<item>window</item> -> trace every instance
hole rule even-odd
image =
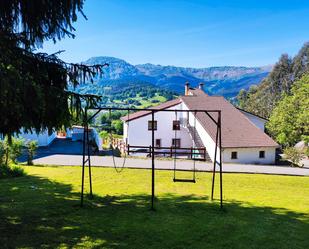
[[[156,139],[155,142],[155,147],[161,147],[161,139]]]
[[[173,130],[180,130],[180,121],[178,120],[174,120],[173,123]]]
[[[181,139],[172,139],[172,147],[176,148],[180,148],[181,143]]]
[[[231,159],[237,159],[238,158],[237,153],[236,151],[232,152],[231,153]]]
[[[265,158],[265,151],[259,151],[259,158]]]
[[[157,121],[153,121],[153,124],[152,121],[148,121],[148,130],[153,130],[151,129],[156,130],[157,130]]]

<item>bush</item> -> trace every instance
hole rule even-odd
[[[37,141],[30,141],[26,143],[27,151],[27,165],[33,165],[33,159],[35,154],[38,147],[38,145]]]
[[[15,165],[11,166],[6,166],[2,165],[4,166],[0,166],[0,178],[18,177],[26,175],[25,174],[24,169],[20,167]]]
[[[10,165],[9,170],[10,168],[9,173],[11,177],[15,177],[24,176],[25,174],[24,169],[22,167],[18,166],[11,166]]]
[[[110,135],[108,131],[106,130],[102,130],[99,134],[99,136],[103,139],[108,139]]]
[[[22,150],[24,143],[25,142],[21,139],[16,138],[12,138],[12,142],[10,146],[9,147],[9,156],[12,162],[15,164],[17,163],[17,158],[22,155]]]
[[[286,148],[285,148],[283,152],[284,152],[285,158],[286,159],[292,162],[294,166],[298,166],[302,167],[303,165],[300,164],[301,160],[303,157],[302,153],[300,151],[293,147],[288,147]]]
[[[115,133],[119,135],[123,133],[123,124],[121,120],[113,120],[112,123],[112,127],[114,131],[115,129]]]

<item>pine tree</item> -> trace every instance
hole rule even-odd
[[[87,66],[78,64],[69,64],[60,60],[56,54],[50,55],[32,52],[45,41],[51,39],[55,42],[65,37],[73,37],[73,22],[77,20],[77,12],[82,14],[83,0],[61,0],[57,1],[49,0],[33,0],[29,1],[19,0],[1,0],[0,5],[0,115],[1,119],[0,126],[0,133],[10,136],[14,132],[19,132],[22,127],[27,131],[34,129],[38,132],[44,129],[53,130],[70,125],[74,113],[79,114],[82,110],[82,101],[87,100],[89,104],[93,104],[98,99],[90,95],[82,96],[67,91],[69,85],[76,86],[81,82],[92,79],[96,74],[102,72],[102,65]]]

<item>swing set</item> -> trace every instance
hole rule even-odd
[[[89,134],[88,130],[90,121],[102,111],[108,111],[110,120],[111,120],[111,111],[127,111],[127,118],[128,122],[127,133],[127,138],[128,140],[130,117],[130,112],[144,111],[149,113],[147,115],[151,114],[152,127],[151,132],[151,143],[150,147],[134,145],[129,145],[127,139],[125,142],[125,147],[123,160],[120,166],[116,164],[115,155],[115,149],[113,145],[113,137],[111,124],[109,128],[110,146],[111,148],[114,167],[117,173],[120,173],[125,167],[127,156],[131,153],[137,152],[131,148],[143,148],[147,149],[139,153],[146,153],[151,156],[151,209],[154,210],[155,192],[155,154],[161,154],[161,151],[156,151],[156,149],[163,149],[169,147],[155,147],[155,136],[154,121],[155,113],[162,112],[175,112],[175,121],[179,121],[178,125],[180,126],[180,122],[178,118],[178,113],[187,113],[188,117],[193,114],[194,119],[193,126],[193,134],[191,134],[193,145],[190,150],[190,152],[186,151],[182,152],[180,151],[188,148],[180,148],[177,144],[177,131],[181,127],[174,129],[174,144],[169,148],[171,152],[171,157],[173,154],[173,182],[181,182],[196,183],[196,161],[200,159],[195,156],[203,154],[205,160],[206,148],[199,148],[196,145],[196,121],[198,113],[203,113],[207,115],[210,120],[216,125],[216,133],[213,166],[212,179],[211,200],[213,200],[215,183],[216,168],[217,164],[219,166],[220,184],[220,207],[223,207],[222,173],[222,149],[221,126],[221,110],[181,110],[145,108],[126,108],[104,107],[97,107],[90,110],[96,110],[92,116],[88,117],[86,108],[84,116],[85,124],[84,122],[83,145],[82,170],[81,199],[81,206],[83,206],[84,196],[85,170],[86,166],[88,166],[89,176],[90,198],[93,198],[91,170],[91,155],[89,143]],[[192,179],[182,178],[176,178],[177,166],[177,155],[190,155],[193,162]],[[187,125],[190,125],[189,118],[187,120]],[[199,152],[204,149],[204,153]]]
[[[196,163],[196,154],[200,154],[198,153],[196,153],[196,111],[194,114],[194,123],[193,130],[194,128],[193,137],[193,148],[191,148],[191,158],[193,162],[193,174],[192,179],[177,178],[176,176],[177,166],[176,168],[177,164],[176,160],[177,158],[177,146],[174,146],[174,158],[173,163],[174,161],[174,168],[173,170],[174,174],[173,181],[176,182],[187,182],[196,183]],[[176,141],[177,137],[177,133],[178,129],[175,129],[174,137],[174,141]],[[175,111],[175,120],[178,121],[177,115],[177,111]]]

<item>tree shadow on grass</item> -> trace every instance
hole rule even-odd
[[[33,176],[26,176],[21,178],[1,180],[0,199],[0,248],[54,248],[61,247],[74,248],[78,247],[89,248],[309,248],[309,241],[308,237],[309,225],[308,214],[292,212],[288,210],[268,207],[256,207],[244,202],[230,201],[225,202],[224,210],[220,210],[219,203],[209,201],[207,197],[191,196],[180,196],[173,194],[160,195],[156,202],[156,211],[150,211],[150,195],[94,196],[93,200],[85,199],[85,206],[80,208],[79,193],[73,192],[71,185],[51,181],[47,179]]]

